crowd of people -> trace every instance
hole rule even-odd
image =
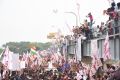
[[[73,30],[74,36],[77,36],[82,34],[83,35],[87,37],[87,39],[89,39],[101,36],[101,35],[106,34],[107,30],[109,35],[110,35],[114,33],[116,34],[116,33],[120,32],[119,30],[120,22],[120,2],[117,3],[117,4],[114,2],[112,2],[110,8],[108,8],[108,9],[103,11],[103,14],[109,16],[109,19],[105,22],[101,22],[101,24],[96,26],[93,25],[95,22],[93,18],[93,17],[92,13],[89,13],[87,17],[89,18],[89,22],[87,19],[83,21],[85,22],[80,25],[82,26],[73,26]]]
[[[84,64],[82,61],[78,61],[74,58],[75,59],[65,59],[65,57],[61,55],[60,55],[50,54],[52,55],[43,58],[42,57],[40,62],[40,58],[36,57],[29,58],[30,56],[25,59],[22,58],[24,57],[22,56],[20,60],[22,60],[22,59],[26,62],[26,67],[22,69],[13,71],[7,68],[7,66],[1,63],[0,66],[0,80],[120,80],[120,61],[119,64],[113,64],[107,63],[101,59],[96,59],[96,63],[94,64],[88,64],[84,62]],[[89,23],[86,19],[84,22],[80,27],[78,26],[73,27],[74,36],[79,36],[82,34],[86,36],[88,38],[86,39],[91,39],[91,38],[100,36],[101,35],[106,33],[106,31],[107,29],[109,34],[113,34],[113,26],[115,29],[115,33],[119,33],[118,28],[120,20],[120,3],[117,3],[117,8],[116,10],[116,5],[114,1],[111,5],[111,7],[104,11],[104,15],[105,14],[109,15],[109,20],[105,23],[103,22],[102,21],[100,25],[101,26],[97,25],[97,29],[93,29],[93,24],[95,23],[91,12],[87,16],[90,20],[90,22]],[[93,35],[95,31],[98,33],[97,36]],[[114,23],[114,26],[111,24]],[[27,56],[26,54],[25,56]]]
[[[91,65],[91,67],[81,62],[76,63],[72,62],[68,61],[70,62],[65,61],[62,65],[59,65],[59,63],[56,67],[54,64],[53,68],[49,69],[48,70],[48,66],[38,65],[37,66],[33,68],[27,67],[24,69],[17,71],[11,71],[7,69],[2,65],[0,69],[0,75],[1,73],[0,80],[120,80],[120,65],[105,64],[98,67],[99,68],[92,67]],[[94,70],[92,69],[94,68]]]
[[[0,65],[0,80],[120,80],[120,63],[118,60],[118,64],[106,62],[107,60],[102,59],[104,58],[100,58],[96,57],[95,59],[90,60],[90,63],[89,63],[82,61],[77,60],[74,56],[74,58],[65,58],[65,56],[61,54],[61,55],[58,53],[60,52],[56,53],[50,52],[51,55],[47,55],[43,57],[38,57],[38,55],[37,54],[33,54],[29,53],[29,55],[27,54],[25,54],[21,56],[18,55],[19,57],[18,58],[14,56],[13,57],[13,58],[11,59],[16,60],[11,62],[7,60],[11,60],[9,57],[3,56],[3,61],[5,58],[5,61],[1,62]],[[18,54],[9,54],[11,52],[6,48],[4,53],[2,54],[8,53],[12,58],[12,55],[16,55]],[[21,62],[25,62],[22,65],[24,65],[25,66],[21,66],[21,63]],[[109,59],[108,60],[109,62]],[[19,66],[16,66],[17,65]]]

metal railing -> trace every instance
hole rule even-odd
[[[103,37],[108,33],[109,36],[113,36],[120,35],[120,26],[115,26],[117,27],[107,28],[102,32],[97,34],[99,35],[95,37],[93,37],[93,39],[96,38],[102,38]],[[94,32],[93,31],[93,33],[94,33]],[[91,37],[91,39],[92,39],[92,38]]]
[[[106,35],[107,33],[111,36],[120,35],[120,26],[113,26],[115,27],[108,28],[108,27],[104,29],[104,30],[99,32],[95,31],[93,30],[95,29],[90,29],[88,32],[88,33],[85,34],[85,32],[80,32],[82,33],[78,32],[79,30],[76,32],[74,32],[75,37],[76,36],[81,35],[81,34],[86,36],[88,40],[95,39],[96,38],[100,38]],[[85,35],[87,34],[87,36]]]

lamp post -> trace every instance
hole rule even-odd
[[[75,36],[74,35],[75,39],[75,53],[76,63],[77,61],[77,37]],[[72,12],[66,12],[64,13],[69,13],[74,15],[76,18],[76,26],[78,26],[78,17],[76,13]]]
[[[79,12],[80,8],[80,4],[78,3],[76,3],[78,12],[78,22],[80,22],[80,16]]]
[[[77,7],[78,14],[77,14],[74,12],[66,12],[64,13],[69,13],[73,14],[76,18],[76,26],[78,26],[78,24],[80,21],[80,14],[79,16],[80,4],[78,3],[76,3]]]
[[[73,14],[76,18],[76,26],[78,26],[78,17],[76,13],[72,12],[65,12],[63,13],[68,13]]]
[[[75,39],[75,57],[76,57],[76,63],[78,60],[81,60],[81,52],[80,51],[81,51],[81,46],[80,46],[81,45],[81,40],[85,40],[87,38],[82,35],[80,37],[78,35],[77,36],[74,36]],[[79,25],[79,21],[80,21],[80,16],[79,16],[79,8],[80,8],[80,6],[79,3],[77,3],[78,15],[75,13],[74,12],[65,12],[65,13],[70,13],[70,14],[73,14],[76,17],[76,26],[78,26]],[[77,58],[79,58],[79,59],[77,59]],[[78,55],[78,54],[80,54]],[[79,47],[79,48],[78,48]],[[80,52],[80,53],[79,53]],[[80,55],[80,56],[79,55]],[[78,57],[79,56],[79,57]]]

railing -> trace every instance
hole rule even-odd
[[[108,33],[109,36],[113,36],[120,35],[120,26],[116,26],[118,27],[107,28],[102,32],[101,33],[97,33],[98,35],[99,36],[95,36],[92,38],[90,39],[98,38],[102,38],[103,37]],[[92,33],[94,33],[93,31]]]
[[[95,39],[95,38],[100,38],[104,36],[108,33],[110,36],[120,35],[120,26],[113,27],[109,28],[108,27],[103,30],[103,31],[100,32],[94,31],[94,29],[90,29],[88,32],[88,33],[86,33],[79,30],[79,28],[76,28],[76,30],[74,30],[74,35],[76,37],[76,36],[81,35],[81,34],[86,36],[88,40]],[[78,29],[78,30],[77,30]],[[87,34],[87,35],[86,35]]]

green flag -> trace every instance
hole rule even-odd
[[[37,54],[36,48],[31,48],[31,52],[29,52],[33,55]]]

